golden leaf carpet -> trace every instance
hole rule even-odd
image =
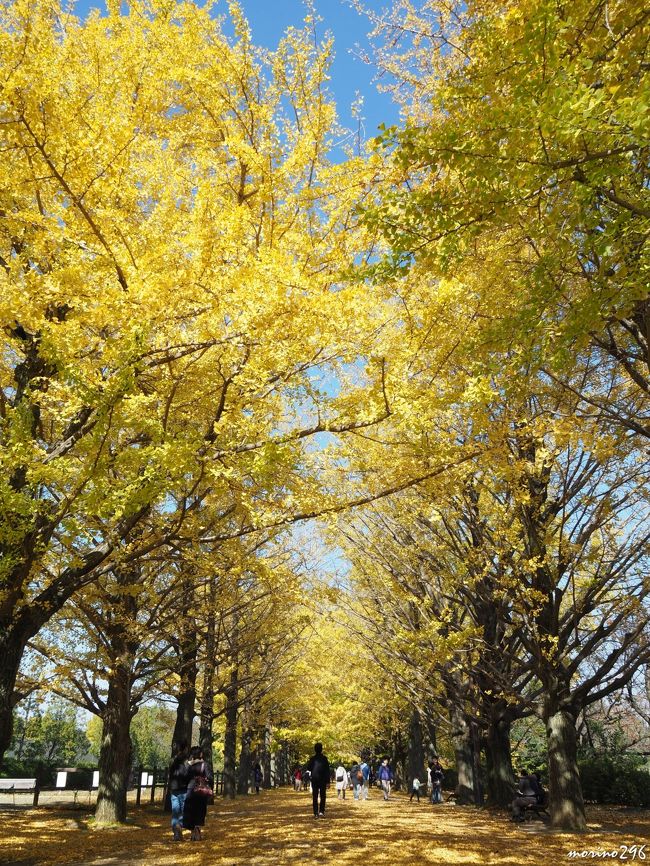
[[[0,811],[0,863],[27,866],[62,864],[90,866],[252,866],[294,866],[298,863],[377,866],[389,864],[447,864],[516,866],[601,860],[650,861],[650,810],[592,807],[588,811],[588,833],[578,835],[553,833],[538,822],[514,826],[503,813],[445,804],[433,807],[424,800],[419,804],[399,794],[385,804],[377,791],[367,803],[329,797],[326,818],[317,820],[312,817],[310,795],[281,790],[226,802],[219,800],[209,808],[203,840],[172,842],[168,816],[155,807],[132,809],[128,825],[121,827],[96,829],[89,812],[45,808]]]

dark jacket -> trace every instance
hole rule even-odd
[[[537,780],[532,775],[527,775],[520,777],[517,793],[524,797],[528,797],[537,799],[539,792],[539,786]]]
[[[179,793],[186,792],[188,785],[190,775],[189,770],[189,764],[186,758],[176,758],[171,764],[169,773],[170,781],[170,793]]]
[[[317,785],[322,785],[330,782],[330,767],[329,762],[324,754],[316,754],[311,757],[307,767],[311,774],[311,781]]]

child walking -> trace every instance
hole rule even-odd
[[[417,777],[412,780],[412,789],[410,797],[408,802],[412,802],[414,796],[416,796],[419,804],[420,801],[420,789],[421,783]]]

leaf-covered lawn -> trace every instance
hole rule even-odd
[[[548,833],[538,822],[520,827],[511,824],[503,814],[448,805],[433,807],[424,801],[419,805],[398,794],[386,804],[376,792],[369,802],[328,800],[328,816],[322,820],[312,818],[310,796],[283,790],[228,802],[218,801],[209,811],[202,843],[172,843],[168,816],[152,809],[134,810],[127,828],[94,829],[89,813],[42,809],[1,812],[0,862],[19,864],[92,864],[98,866],[163,866],[182,863],[221,866],[276,866],[301,863],[362,864],[369,866],[404,863],[421,864],[501,864],[505,866],[573,862],[569,851],[615,851],[622,861],[625,846],[648,844],[646,856],[650,860],[650,811],[595,807],[588,810],[589,833],[579,836]]]

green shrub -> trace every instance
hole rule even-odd
[[[645,807],[650,807],[650,773],[640,767],[638,759],[622,755],[614,757],[594,755],[579,761],[580,774],[585,800],[598,803]]]

